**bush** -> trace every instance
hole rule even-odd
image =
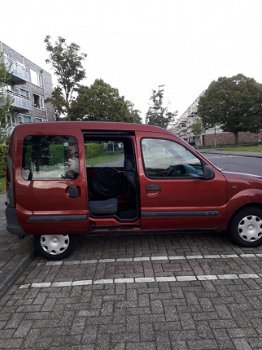
[[[64,163],[65,154],[64,153],[64,146],[61,144],[50,144],[49,147],[49,158],[48,156],[49,161],[49,165],[53,165],[62,164]]]
[[[7,160],[8,146],[6,145],[1,145],[0,143],[0,178],[5,177],[6,173],[6,164]]]
[[[85,144],[85,148],[86,158],[89,159],[98,156],[103,153],[103,144],[91,143],[87,143],[89,144]]]

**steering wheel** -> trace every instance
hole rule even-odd
[[[177,165],[173,165],[168,168],[167,172],[167,176],[172,177],[182,176],[186,176],[187,174],[187,169],[185,165],[181,164]]]
[[[118,194],[121,188],[122,184],[122,179],[120,174],[116,169],[107,167],[103,167],[105,168],[98,169],[93,175],[92,184],[93,189],[99,194],[106,197],[113,197]]]

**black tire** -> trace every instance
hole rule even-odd
[[[66,258],[71,255],[75,248],[77,240],[76,236],[71,235],[56,234],[58,235],[40,235],[34,236],[34,244],[36,252],[42,257],[48,260],[61,260]]]
[[[241,246],[248,247],[256,247],[262,243],[262,209],[255,207],[251,206],[242,209],[234,216],[231,222],[230,227],[230,236],[234,242]]]

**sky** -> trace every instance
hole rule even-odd
[[[72,41],[80,46],[80,51],[88,55],[83,64],[87,77],[83,83],[89,86],[97,79],[102,79],[113,87],[119,90],[120,95],[133,102],[136,109],[140,110],[143,120],[151,102],[152,90],[164,85],[164,104],[171,112],[178,111],[179,117],[195,99],[208,87],[211,82],[221,76],[229,77],[241,73],[262,83],[262,0],[56,0],[46,0],[42,2],[31,0],[1,0],[1,11],[0,40],[53,75],[52,67],[44,62],[48,57],[44,42],[45,35],[50,35],[53,42],[60,36],[64,37],[69,45]]]

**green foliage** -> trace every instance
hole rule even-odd
[[[9,82],[11,76],[9,72],[10,69],[4,61],[3,54],[4,53],[0,52],[0,126],[4,126],[5,128],[6,117],[12,102],[12,98],[4,93],[4,89],[5,84]]]
[[[62,164],[64,163],[65,154],[64,149],[64,145],[62,144],[50,144],[49,147],[49,158],[48,156],[49,161],[49,165],[53,165]]]
[[[238,133],[247,131],[257,133],[262,127],[262,85],[256,82],[254,79],[246,77],[241,74],[239,74],[230,78],[220,77],[217,81],[213,81],[208,88],[200,98],[198,106],[198,114],[202,119],[205,129],[219,125],[223,131],[234,133],[236,144],[238,141]]]
[[[1,51],[0,53],[0,82],[3,83],[7,83],[10,79],[10,71],[9,73],[10,68],[6,64],[3,57],[3,53]]]
[[[101,79],[97,79],[90,87],[84,86],[81,87],[78,92],[78,97],[72,103],[70,113],[70,120],[102,121],[129,122],[141,123],[141,119],[138,111],[134,109],[134,105],[129,101],[124,99],[124,97],[119,95],[118,89],[112,87]]]
[[[51,97],[47,98],[45,101],[45,102],[49,102],[54,106],[55,110],[56,119],[59,120],[59,116],[63,115],[67,115],[68,111],[68,104],[65,99],[63,95],[63,91],[62,91],[61,87],[58,86],[53,89]]]
[[[5,177],[6,171],[6,164],[7,160],[8,146],[6,145],[1,145],[0,143],[0,178]]]
[[[150,99],[153,101],[153,106],[149,107],[149,109],[146,115],[146,123],[151,125],[155,125],[163,128],[167,128],[168,124],[172,122],[177,114],[177,110],[176,112],[169,112],[167,108],[168,107],[163,107],[163,101],[164,91],[163,89],[159,89],[158,91],[154,90],[152,95]]]
[[[191,130],[194,135],[197,136],[201,135],[202,131],[203,131],[203,127],[201,119],[197,119],[191,126]]]
[[[85,144],[85,149],[86,159],[95,157],[103,153],[103,144],[93,143],[87,143],[89,144]]]
[[[0,178],[0,193],[2,193],[6,191],[6,180],[3,176],[3,178]]]
[[[77,44],[73,43],[67,45],[66,41],[63,37],[59,37],[53,46],[51,42],[51,38],[48,34],[44,41],[46,45],[46,49],[49,54],[49,58],[45,61],[53,66],[55,75],[58,77],[58,87],[55,88],[50,99],[48,101],[54,105],[56,112],[58,118],[62,114],[68,115],[68,111],[73,98],[73,94],[76,89],[79,85],[80,81],[84,79],[86,75],[85,71],[82,65],[82,61],[86,58],[87,55],[83,53],[79,53],[80,48]]]

